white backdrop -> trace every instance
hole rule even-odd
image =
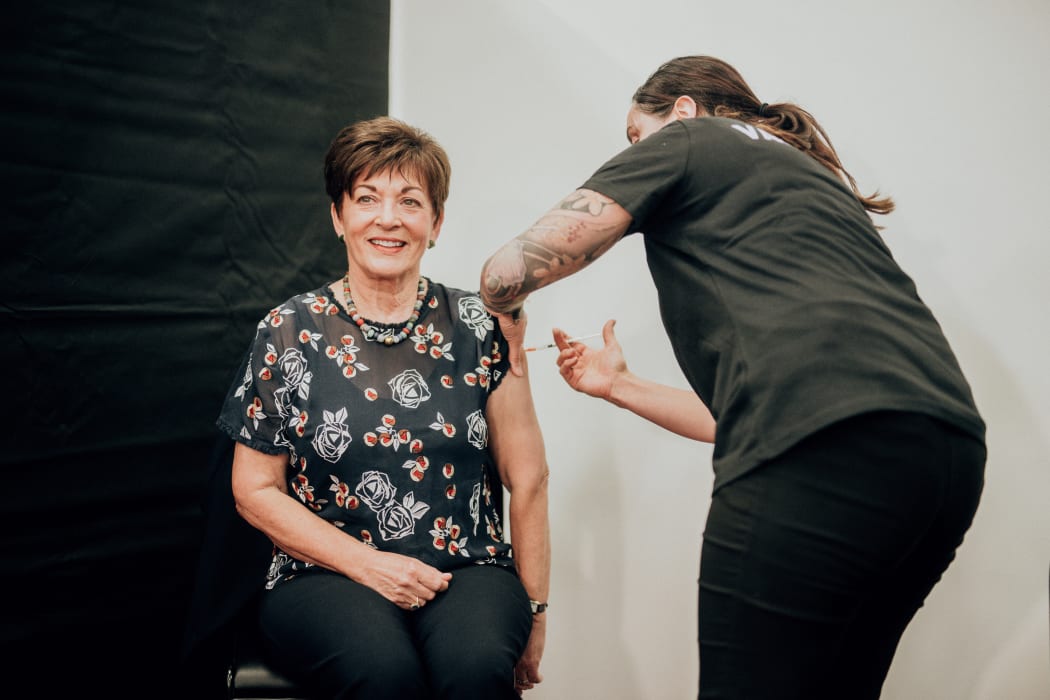
[[[1050,4],[1044,0],[843,2],[839,0],[720,2],[665,0],[618,4],[592,0],[393,0],[390,113],[428,130],[447,148],[454,168],[443,238],[424,261],[424,273],[452,285],[476,290],[481,263],[501,243],[524,229],[625,144],[624,119],[631,93],[660,62],[679,55],[707,53],[734,63],[764,101],[795,100],[816,115],[865,192],[878,188],[894,197],[899,210],[884,220],[886,241],[939,319],[969,378],[990,432],[987,484],[980,512],[955,562],[907,631],[885,687],[884,698],[1021,700],[1050,697],[1050,654],[1047,595],[1050,554],[1050,375],[1047,371],[1050,242],[1046,166],[1050,153],[1050,79]],[[554,556],[545,681],[526,698],[678,699],[696,697],[696,589],[700,541],[711,487],[710,448],[672,435],[564,386],[549,351],[532,355],[533,386],[550,464]],[[555,324],[576,335],[594,332],[613,317],[632,369],[667,383],[685,386],[662,330],[640,240],[630,237],[584,272],[533,296],[527,304],[530,341],[546,343]]]

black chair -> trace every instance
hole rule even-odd
[[[203,507],[204,515],[199,559],[189,611],[183,651],[183,683],[196,700],[245,700],[264,699],[309,700],[309,695],[284,676],[268,666],[259,652],[255,610],[274,547],[266,537],[245,522],[236,512],[231,486],[233,443],[228,437],[219,436],[211,457],[209,482]]]
[[[246,624],[238,638],[231,660],[227,669],[227,688],[229,700],[310,700],[310,695],[297,684],[267,664],[260,652],[253,624]]]

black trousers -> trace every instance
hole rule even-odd
[[[384,700],[446,699],[516,700],[513,671],[531,633],[532,617],[527,594],[514,571],[489,565],[455,569],[448,590],[417,611],[405,611],[367,587],[328,571],[316,571],[282,582],[262,596],[260,620],[265,651],[272,663],[325,698]]]
[[[704,534],[699,584],[700,698],[710,699],[861,700],[877,698],[903,631],[952,560],[974,516],[983,487],[986,452],[982,442],[924,414],[877,412],[846,419],[805,439],[788,451],[714,493]]]

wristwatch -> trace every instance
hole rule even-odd
[[[529,599],[531,610],[533,615],[536,615],[545,612],[548,606],[547,602],[541,602],[534,600]]]

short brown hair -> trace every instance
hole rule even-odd
[[[447,153],[436,140],[424,131],[392,117],[382,116],[349,125],[340,130],[329,147],[324,160],[324,172],[327,194],[340,212],[344,193],[349,192],[357,178],[391,170],[420,179],[435,209],[435,221],[440,218],[449,190],[451,168]]]

